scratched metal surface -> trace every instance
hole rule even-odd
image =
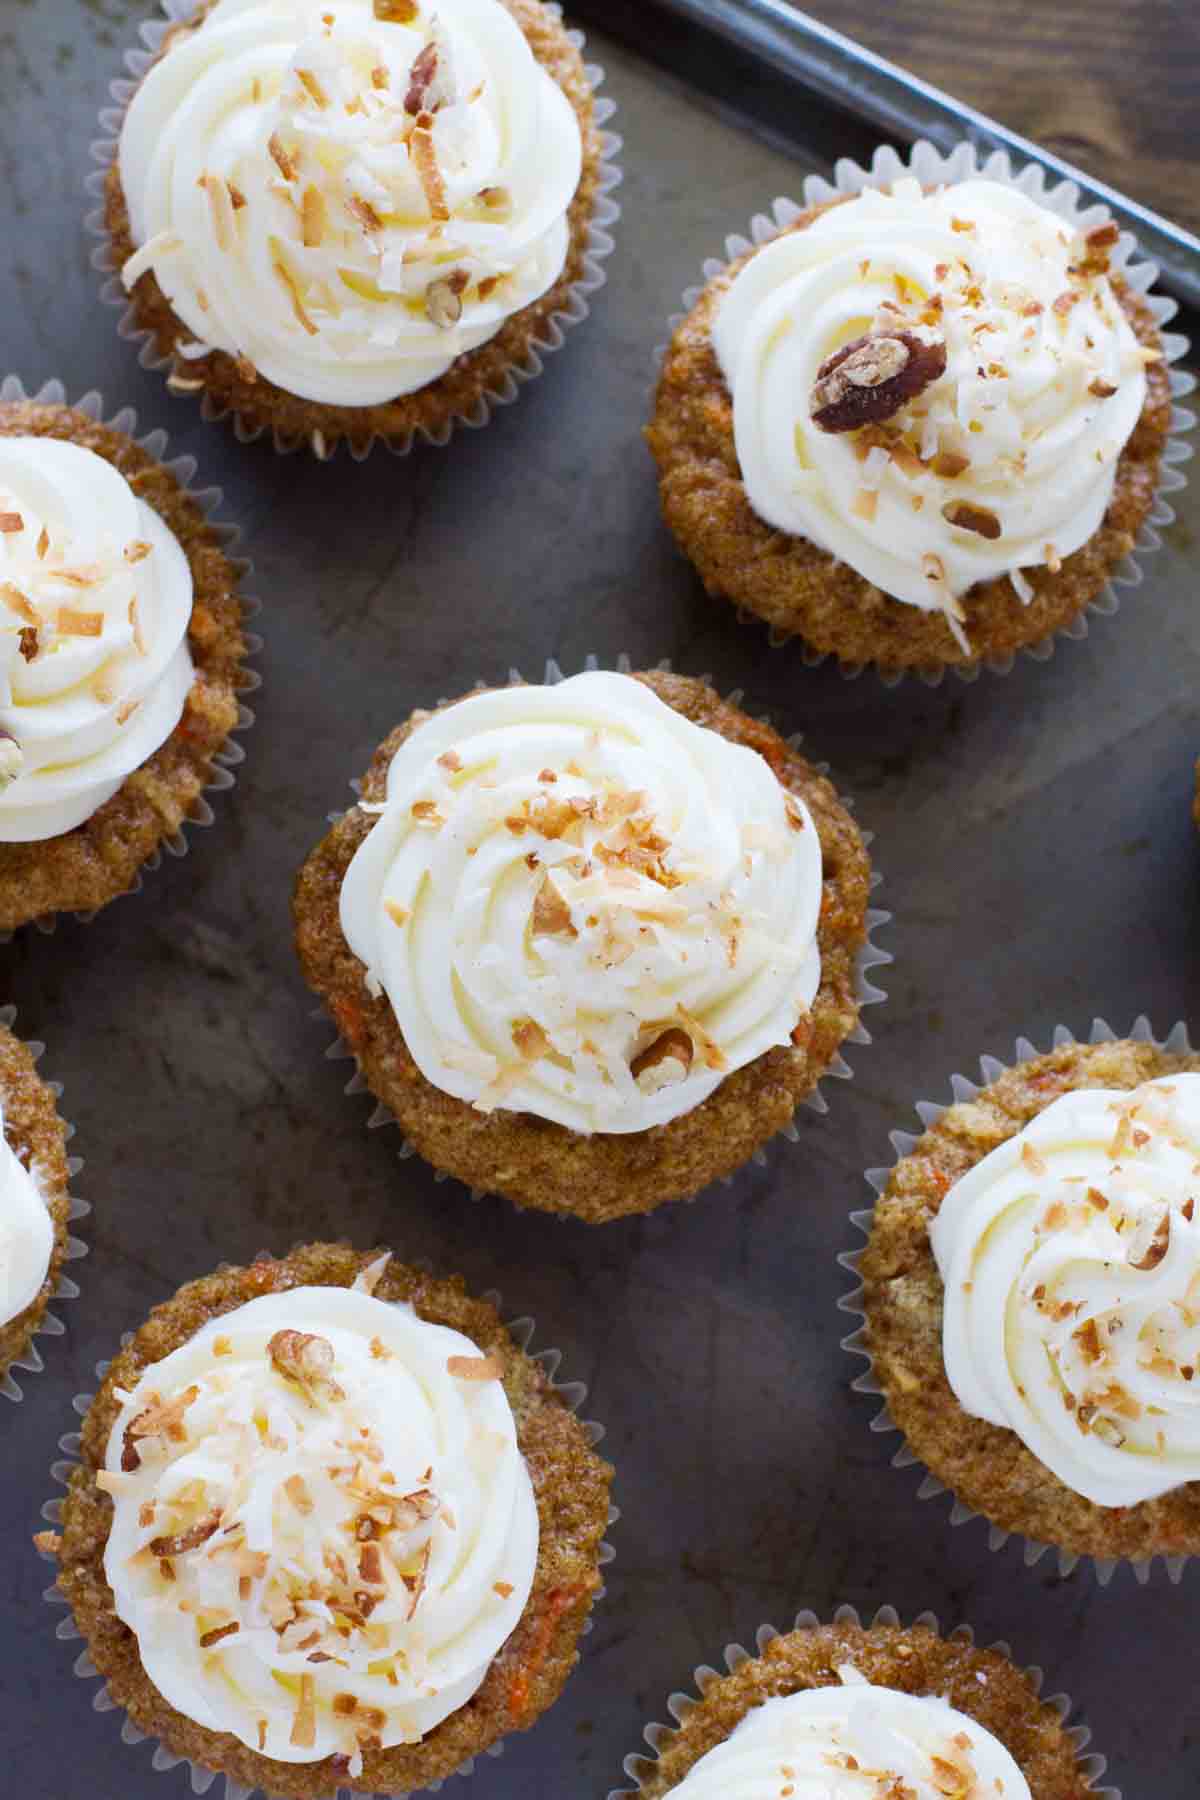
[[[554,1712],[474,1778],[470,1791],[499,1800],[601,1800],[667,1695],[728,1643],[804,1607],[895,1603],[1004,1638],[1079,1700],[1127,1795],[1193,1796],[1198,1762],[1188,1681],[1199,1570],[1177,1588],[1026,1571],[1016,1547],[990,1555],[978,1523],[955,1532],[867,1428],[871,1404],[848,1393],[835,1253],[852,1241],[845,1215],[864,1201],[860,1170],[888,1158],[887,1133],[983,1051],[1005,1055],[1019,1031],[1043,1042],[1056,1021],[1200,1018],[1195,842],[1188,809],[1200,673],[1195,615],[1195,489],[1144,587],[1082,645],[970,688],[845,684],[708,603],[659,526],[649,461],[639,448],[651,351],[680,292],[724,234],[805,171],[602,43],[626,134],[625,221],[597,315],[515,408],[450,451],[322,467],[239,446],[143,372],[97,303],[79,217],[92,120],[146,0],[7,0],[0,12],[0,315],[5,368],[134,404],[226,488],[256,560],[267,644],[259,719],[240,784],[191,851],[97,921],[0,948],[0,1000],[17,1002],[24,1034],[44,1038],[88,1167],[78,1187],[95,1205],[81,1297],[19,1408],[1,1402],[0,1725],[9,1791],[37,1800],[154,1799],[188,1792],[186,1770],[153,1774],[148,1747],[124,1747],[113,1715],[97,1715],[40,1598],[48,1572],[28,1546],[71,1400],[119,1334],[180,1283],[220,1262],[329,1233],[428,1257],[537,1316],[539,1342],[562,1346],[570,1375],[588,1380],[618,1473],[617,1561],[580,1669]],[[291,956],[287,911],[289,877],[377,740],[415,705],[554,655],[572,669],[589,650],[708,671],[810,739],[877,833],[897,962],[852,1084],[835,1084],[829,1116],[802,1115],[800,1138],[693,1205],[596,1232],[518,1213],[397,1160],[395,1132],[366,1133],[367,1101],[346,1098]]]

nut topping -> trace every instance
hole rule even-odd
[[[813,422],[824,431],[839,434],[886,421],[940,377],[946,369],[946,346],[941,338],[928,343],[911,331],[871,334],[848,343],[820,365],[809,403]]]
[[[451,275],[431,282],[426,289],[426,311],[432,323],[440,329],[449,330],[460,322],[463,312],[462,295],[469,283],[469,278],[465,271],[456,270]]]
[[[578,935],[573,925],[569,906],[550,877],[545,876],[533,903],[531,918],[533,935]]]
[[[165,1436],[176,1442],[183,1442],[186,1436],[182,1421],[185,1412],[199,1395],[199,1386],[191,1385],[173,1401],[164,1403],[155,1396],[154,1402],[131,1420],[125,1429],[121,1463],[122,1469],[127,1472],[135,1470],[140,1466],[141,1458],[137,1445],[139,1440],[160,1435]]]
[[[631,1065],[631,1073],[640,1090],[647,1095],[653,1095],[665,1087],[677,1084],[687,1078],[694,1058],[694,1047],[690,1035],[679,1027],[672,1027],[664,1032],[634,1059]]]
[[[160,1558],[181,1555],[206,1543],[218,1529],[221,1521],[220,1510],[214,1510],[185,1531],[177,1535],[156,1537],[150,1541],[148,1547],[152,1555]]]
[[[344,1398],[344,1391],[332,1377],[334,1354],[331,1344],[319,1335],[289,1330],[283,1330],[274,1334],[267,1346],[268,1355],[273,1366],[280,1375],[297,1383],[305,1392],[310,1401],[321,1399],[335,1401]]]
[[[989,509],[964,500],[957,499],[946,503],[941,510],[949,523],[960,529],[979,535],[991,541],[998,539],[1002,533],[1001,522],[997,515]]]
[[[1152,1215],[1140,1222],[1131,1242],[1127,1259],[1129,1266],[1144,1271],[1149,1271],[1158,1266],[1166,1255],[1169,1246],[1170,1232],[1170,1213],[1165,1207],[1157,1218]]]

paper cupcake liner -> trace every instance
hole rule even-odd
[[[0,1377],[0,1395],[14,1403],[20,1403],[24,1397],[23,1390],[14,1377],[13,1370],[29,1374],[38,1374],[46,1367],[36,1343],[37,1337],[61,1337],[67,1329],[58,1315],[46,1310],[26,1349],[11,1362]],[[80,1293],[79,1285],[61,1270],[51,1303],[76,1299]],[[63,1263],[77,1262],[88,1254],[88,1245],[77,1237],[67,1234]],[[92,1209],[89,1203],[68,1193],[68,1224],[74,1224],[88,1216]],[[17,1007],[10,1005],[0,1008],[0,1027],[13,1031],[17,1015]],[[67,1156],[67,1179],[72,1182],[85,1165],[79,1156]],[[38,1040],[23,1041],[35,1064],[39,1062],[45,1051],[45,1045]],[[63,1088],[61,1083],[49,1079],[46,1084],[57,1100],[61,1099]],[[64,1118],[65,1138],[68,1144],[75,1135],[75,1126]]]
[[[611,1790],[607,1800],[637,1800],[645,1782],[653,1773],[661,1752],[677,1734],[680,1726],[726,1671],[731,1674],[748,1661],[762,1655],[771,1641],[782,1634],[770,1624],[760,1626],[754,1638],[756,1649],[748,1652],[741,1644],[731,1643],[723,1651],[724,1671],[705,1665],[697,1666],[692,1677],[695,1693],[675,1692],[666,1703],[674,1724],[647,1723],[642,1735],[651,1753],[636,1752],[626,1757],[622,1768],[634,1786]],[[1057,1693],[1043,1700],[1057,1714],[1074,1749],[1079,1773],[1097,1800],[1121,1800],[1118,1788],[1098,1785],[1107,1770],[1107,1758],[1096,1753],[1086,1754],[1093,1734],[1086,1725],[1067,1726],[1066,1722],[1076,1707],[1067,1693]],[[974,1628],[964,1624],[943,1635],[937,1616],[928,1610],[912,1621],[912,1627],[927,1627],[942,1637],[975,1646]],[[1007,1642],[999,1641],[983,1646],[1005,1657],[1023,1672],[1037,1696],[1041,1699],[1046,1677],[1041,1667],[1018,1665]],[[891,1605],[881,1606],[864,1628],[903,1626],[902,1618]],[[833,1614],[832,1624],[864,1629],[857,1608],[842,1604]],[[789,1630],[811,1630],[825,1623],[814,1611],[800,1611]]]
[[[157,428],[138,438],[137,411],[129,406],[106,418],[102,396],[94,389],[77,401],[69,401],[62,382],[54,378],[33,393],[27,390],[18,376],[9,374],[0,384],[0,404],[30,402],[49,405],[68,405],[89,418],[127,436],[162,465],[200,509],[234,572],[244,622],[254,618],[262,608],[259,600],[241,591],[253,577],[253,562],[235,554],[242,535],[240,528],[218,517],[225,495],[220,487],[195,488],[192,484],[199,468],[195,458],[186,454],[168,461],[169,435]],[[212,774],[181,827],[151,852],[124,893],[114,898],[123,898],[142,892],[145,874],[158,870],[164,853],[177,859],[188,854],[187,828],[211,826],[216,816],[204,795],[223,792],[235,786],[235,771],[245,759],[245,751],[234,738],[254,726],[256,715],[244,700],[261,686],[261,676],[247,664],[263,650],[263,639],[255,632],[243,630],[245,652],[239,685],[238,719],[223,747],[214,754]],[[62,914],[55,912],[35,917],[24,926],[0,930],[0,943],[9,943],[17,930],[31,927],[46,935],[53,933]],[[101,909],[72,914],[79,923],[89,924]]]
[[[568,331],[590,317],[590,300],[608,281],[603,265],[616,247],[611,232],[622,212],[612,195],[624,178],[618,158],[624,143],[620,136],[603,128],[617,115],[617,103],[608,95],[595,99],[594,119],[600,131],[601,166],[594,209],[589,224],[582,276],[570,288],[565,304],[545,322],[522,364],[513,364],[465,411],[460,411],[434,429],[420,426],[397,439],[377,432],[363,444],[339,437],[330,442],[318,427],[306,435],[270,427],[274,451],[286,455],[306,446],[320,461],[330,460],[344,440],[354,461],[363,461],[379,443],[398,456],[408,456],[415,443],[444,448],[458,429],[478,430],[490,423],[495,411],[518,400],[522,387],[544,373],[544,359],[562,348]],[[160,0],[164,17],[141,24],[139,33],[144,47],[125,53],[127,76],[113,80],[108,88],[112,104],[99,112],[100,137],[89,146],[90,159],[100,166],[86,177],[85,191],[98,205],[85,216],[85,228],[98,242],[90,261],[103,278],[101,301],[120,310],[118,336],[138,347],[138,360],[145,369],[166,374],[168,390],[179,395],[202,391],[174,372],[175,356],[159,354],[153,332],[139,325],[113,256],[104,214],[105,185],[109,168],[116,161],[125,110],[172,27],[196,15],[198,0]],[[210,423],[229,418],[239,442],[251,443],[266,435],[268,424],[245,418],[235,408],[217,403],[205,388],[201,400],[201,416]],[[585,74],[594,96],[607,78],[599,64],[586,63]],[[561,23],[564,9],[553,0],[544,0],[544,11]],[[565,35],[576,50],[584,52],[584,33],[571,29]]]
[[[1123,1557],[1107,1559],[1072,1552],[1000,1527],[957,1498],[949,1487],[932,1474],[908,1444],[890,1412],[866,1344],[866,1317],[862,1282],[838,1300],[839,1310],[863,1319],[863,1323],[841,1341],[841,1348],[864,1359],[868,1367],[851,1382],[852,1391],[881,1398],[883,1403],[869,1425],[872,1432],[899,1434],[902,1442],[891,1458],[893,1468],[917,1467],[924,1471],[917,1498],[925,1500],[948,1494],[952,1503],[948,1521],[954,1528],[978,1519],[987,1526],[989,1551],[999,1551],[1013,1538],[1022,1545],[1025,1565],[1030,1569],[1053,1550],[1059,1575],[1065,1577],[1082,1564],[1092,1564],[1099,1586],[1106,1587],[1119,1567],[1129,1566],[1140,1584],[1148,1583],[1158,1555],[1142,1559]],[[981,1082],[956,1073],[951,1079],[952,1100],[946,1103],[920,1102],[916,1107],[924,1131],[937,1122],[951,1105],[969,1101],[1013,1067],[1045,1054],[1025,1037],[1017,1039],[1011,1064],[986,1055],[980,1058]],[[1101,1018],[1094,1019],[1088,1039],[1079,1039],[1066,1025],[1055,1026],[1051,1048],[1087,1041],[1091,1045],[1128,1039],[1174,1054],[1193,1054],[1186,1023],[1178,1021],[1164,1039],[1156,1036],[1146,1015],[1140,1015],[1128,1033],[1117,1033]],[[898,1163],[913,1151],[921,1135],[894,1129],[889,1135]],[[1170,1583],[1178,1584],[1190,1556],[1161,1554],[1161,1560]],[[868,1169],[865,1178],[877,1196],[885,1191],[894,1167]],[[850,1221],[866,1239],[870,1236],[874,1212],[872,1208],[850,1213]],[[840,1253],[838,1263],[857,1278],[863,1249]]]
[[[1070,180],[1052,183],[1040,163],[1027,163],[1014,171],[1009,153],[1000,149],[982,157],[973,144],[963,142],[946,154],[926,140],[917,140],[905,160],[890,145],[878,148],[867,170],[849,158],[837,159],[832,183],[817,174],[804,178],[801,203],[781,196],[772,203],[771,212],[755,214],[745,235],[731,234],[725,239],[725,255],[705,260],[702,283],[683,292],[682,311],[668,320],[672,336],[697,303],[706,285],[751,250],[765,245],[791,226],[805,209],[912,175],[928,187],[981,176],[1009,184],[1081,230],[1087,231],[1111,218],[1105,205],[1082,203],[1078,186]],[[1153,503],[1130,552],[1113,571],[1104,587],[1069,623],[1021,650],[1021,655],[1043,663],[1053,655],[1058,639],[1081,640],[1089,634],[1089,617],[1110,618],[1121,606],[1120,590],[1137,588],[1144,581],[1143,561],[1162,547],[1161,531],[1177,517],[1167,498],[1187,485],[1182,466],[1194,455],[1194,447],[1179,435],[1194,428],[1197,415],[1177,403],[1196,389],[1196,379],[1182,368],[1170,368],[1173,408]],[[929,686],[939,686],[947,671],[969,684],[985,669],[996,675],[1011,673],[1018,654],[982,658],[969,664],[935,664],[910,670],[884,669],[874,662],[845,663],[804,643],[800,637],[772,627],[766,631],[771,648],[797,643],[803,663],[812,668],[834,659],[843,678],[854,679],[870,668],[889,689],[911,674]],[[1165,360],[1173,366],[1189,353],[1187,337],[1164,329],[1180,310],[1173,299],[1148,292],[1160,274],[1157,264],[1140,256],[1134,235],[1122,230],[1110,264],[1147,303],[1159,329]],[[765,622],[739,606],[740,621],[762,630]],[[665,353],[665,345],[655,354],[658,363]]]
[[[82,1680],[103,1682],[92,1694],[91,1707],[98,1713],[121,1712],[121,1740],[130,1746],[153,1742],[151,1768],[164,1773],[186,1763],[193,1794],[205,1795],[221,1780],[224,1784],[219,1800],[275,1799],[267,1789],[245,1787],[231,1776],[174,1753],[159,1740],[142,1731],[112,1697],[86,1646],[74,1658],[72,1674]],[[563,1354],[556,1348],[534,1351],[530,1347],[537,1328],[533,1316],[523,1315],[504,1324],[515,1345],[540,1367],[554,1393],[558,1395],[569,1412],[578,1416],[587,1399],[588,1387],[584,1382],[556,1380]],[[50,1477],[59,1487],[68,1488],[73,1470],[80,1462],[81,1433],[74,1432],[63,1435],[57,1444],[63,1458],[51,1465]],[[503,1754],[507,1738],[502,1738],[420,1792],[438,1792],[450,1781],[473,1774],[484,1756],[494,1760]],[[69,1609],[55,1626],[55,1637],[64,1642],[82,1641],[82,1635]],[[405,1800],[404,1796],[392,1794],[365,1795],[360,1789],[339,1788],[332,1800]],[[64,1502],[57,1496],[44,1502],[40,1516],[55,1529],[61,1526]],[[606,1437],[606,1427],[597,1421],[580,1419],[588,1444],[594,1449]],[[70,1405],[82,1420],[97,1396],[89,1392],[75,1395]],[[69,1608],[55,1581],[43,1594],[44,1601],[53,1608]],[[606,1538],[599,1547],[597,1562],[601,1571],[614,1562],[616,1552]],[[502,1295],[493,1288],[479,1296],[503,1315]],[[109,1359],[95,1364],[96,1380],[103,1381],[111,1365]],[[620,1520],[620,1509],[610,1503],[607,1521],[609,1529]],[[592,1633],[595,1606],[581,1628],[581,1638]],[[433,1272],[427,1259],[414,1259],[412,1267]],[[594,1596],[594,1604],[602,1600],[607,1592],[603,1579]],[[135,1335],[127,1331],[120,1340],[125,1349]],[[54,1555],[38,1550],[44,1561],[55,1565]]]
[[[876,946],[872,934],[892,921],[892,912],[872,907],[866,912],[866,940],[856,956],[856,998],[860,1009],[885,1002],[888,994],[870,979],[871,971],[893,963],[893,954]],[[347,1095],[370,1094],[376,1105],[366,1124],[369,1131],[400,1124],[390,1109],[372,1093],[353,1050],[338,1033],[323,1054],[328,1061],[352,1061],[356,1069],[343,1089]],[[796,1111],[809,1110],[820,1115],[829,1112],[829,1103],[821,1089],[826,1080],[852,1080],[854,1072],[839,1049],[814,1087],[799,1104]],[[874,1040],[860,1018],[842,1044],[868,1047]],[[546,685],[555,685],[566,678],[556,660],[547,659],[543,680]],[[766,1168],[769,1140],[752,1152],[746,1164]],[[795,1144],[800,1136],[793,1118],[775,1134]],[[622,674],[632,673],[631,657],[621,652],[613,666]],[[397,1153],[402,1160],[421,1154],[406,1137]],[[593,672],[602,666],[595,652],[584,659],[584,672]],[[744,690],[734,689],[725,698],[727,704],[740,708]],[[870,881],[872,894],[881,886],[884,877],[873,865]],[[330,1019],[324,1005],[312,1010],[311,1017],[327,1025]],[[803,733],[793,733],[784,740],[796,751],[802,747]],[[521,685],[525,677],[514,667],[508,673],[508,685]],[[734,1171],[707,1185],[729,1187],[738,1171]],[[854,812],[854,800],[838,790],[839,801],[850,813]],[[469,1187],[471,1200],[487,1198],[491,1190]],[[457,1179],[447,1171],[433,1168],[435,1182]],[[861,834],[865,848],[873,843],[875,834],[864,829]],[[707,1190],[703,1188],[679,1203],[691,1205]],[[823,777],[831,774],[828,763],[812,764]],[[654,666],[657,671],[670,672],[670,659],[664,659]],[[334,811],[327,820],[334,824],[343,814]],[[357,796],[361,786],[356,778],[350,785]],[[477,689],[489,685],[479,680]]]

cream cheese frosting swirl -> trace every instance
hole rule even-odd
[[[91,816],[166,740],[180,720],[194,675],[187,639],[194,592],[189,564],[178,542],[154,509],[138,498],[117,468],[84,447],[48,436],[0,439],[0,842],[43,840],[68,832]]]
[[[1101,1507],[1133,1506],[1200,1477],[1200,1172],[1200,1074],[1182,1073],[1129,1090],[1085,1089],[1064,1094],[952,1186],[929,1230],[945,1290],[943,1345],[948,1379],[966,1412],[1015,1431],[1036,1457],[1072,1491]]]
[[[523,1612],[532,1584],[538,1549],[538,1512],[497,1364],[457,1331],[420,1319],[409,1306],[375,1299],[361,1276],[355,1288],[310,1287],[264,1296],[207,1323],[192,1339],[146,1370],[116,1419],[99,1483],[112,1495],[113,1512],[104,1565],[119,1617],[136,1633],[145,1670],[168,1703],[200,1726],[228,1733],[269,1758],[296,1764],[347,1755],[352,1776],[361,1773],[363,1748],[415,1743],[471,1697]]]
[[[1022,569],[1056,566],[1098,531],[1112,496],[1117,460],[1144,406],[1146,359],[1105,273],[1115,228],[1099,227],[1082,240],[1071,225],[1012,186],[978,178],[927,193],[906,177],[827,210],[803,230],[786,232],[750,257],[722,301],[712,338],[733,398],[737,454],[751,507],[769,525],[825,548],[891,597],[926,610],[940,608],[963,644],[961,596],[975,583],[1007,574],[1023,602],[1033,595]],[[827,358],[861,336],[900,330],[945,346],[945,371],[882,425],[843,432],[824,430],[811,417],[814,383]]]
[[[219,0],[194,32],[179,35],[147,75],[130,104],[120,139],[119,166],[136,251],[122,273],[128,287],[151,267],[176,314],[195,335],[194,356],[224,350],[293,395],[332,405],[374,405],[414,391],[439,378],[458,357],[492,338],[507,318],[546,294],[563,272],[569,248],[568,210],[582,175],[582,136],[573,108],[500,0],[396,0],[377,9],[370,0]]]
[[[745,1716],[726,1740],[698,1760],[675,1791],[679,1800],[778,1800],[782,1793],[800,1800],[883,1800],[902,1793],[906,1800],[944,1800],[948,1794],[967,1800],[1031,1800],[1029,1786],[1007,1748],[980,1724],[939,1697],[913,1695],[868,1683],[851,1664],[837,1670],[842,1683],[770,1698]]]
[[[550,687],[522,686],[477,694],[421,722],[391,760],[382,814],[347,869],[341,896],[342,931],[375,986],[385,990],[411,1055],[430,1083],[486,1112],[501,1107],[535,1114],[581,1133],[641,1131],[693,1110],[732,1072],[790,1037],[820,985],[817,925],[822,896],[821,844],[806,808],[783,788],[763,757],[687,720],[629,675],[592,671]]]
[[[50,1212],[31,1172],[16,1155],[3,1131],[3,1121],[0,1117],[0,1326],[11,1322],[35,1301],[47,1276],[53,1249],[54,1233]]]

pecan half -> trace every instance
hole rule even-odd
[[[679,1027],[671,1027],[631,1061],[631,1072],[641,1092],[652,1095],[664,1087],[677,1084],[685,1079],[690,1070],[694,1056],[694,1047],[690,1035]]]
[[[955,499],[946,503],[941,510],[949,523],[959,528],[993,541],[1001,537],[1002,529],[1000,518],[988,508],[976,505],[966,500]]]
[[[825,432],[842,433],[887,420],[945,373],[947,354],[943,339],[927,342],[908,330],[874,333],[849,342],[820,365],[810,399],[810,413],[815,424]]]
[[[320,1398],[332,1401],[344,1398],[344,1391],[333,1378],[334,1352],[330,1343],[318,1335],[285,1329],[274,1334],[267,1345],[268,1357],[279,1374],[297,1383],[311,1400]]]

